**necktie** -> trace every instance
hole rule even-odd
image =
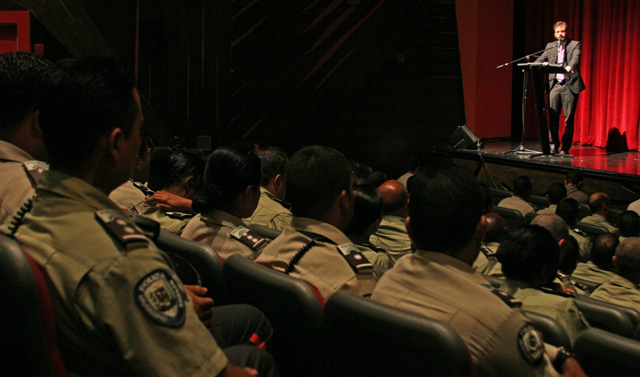
[[[564,65],[565,55],[565,50],[562,44],[560,44],[558,50],[558,64]],[[565,76],[563,73],[559,73],[557,74],[556,75],[556,79],[560,82],[564,81]]]

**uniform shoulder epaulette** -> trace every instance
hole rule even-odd
[[[484,245],[481,245],[480,250],[487,258],[495,256],[495,253],[489,248]]]
[[[100,210],[95,213],[95,216],[99,223],[103,225],[104,228],[108,230],[110,234],[116,238],[123,246],[132,242],[148,242],[147,237],[139,231],[131,221],[121,210]]]
[[[235,238],[240,241],[244,244],[253,249],[256,250],[261,246],[266,243],[266,240],[255,232],[249,229],[244,226],[239,226],[233,230],[232,229],[231,236]]]
[[[274,202],[275,201],[284,207],[285,209],[290,210],[290,203],[284,201],[276,198],[274,198]]]
[[[544,287],[540,290],[548,294],[550,294],[563,297],[568,297],[570,298],[575,297],[572,294],[561,292],[551,289]]]
[[[189,213],[182,212],[168,211],[169,212],[165,212],[167,216],[173,219],[185,220],[186,219],[193,217],[193,214]]]
[[[511,308],[518,308],[522,306],[522,301],[499,289],[490,286],[485,284],[480,284],[480,286],[488,290],[501,300]]]
[[[373,266],[368,260],[358,249],[356,245],[352,243],[340,245],[337,248],[343,256],[353,270],[356,274],[371,273],[373,270]]]
[[[150,196],[154,194],[155,192],[143,184],[142,183],[133,181],[132,184],[133,182],[134,187],[141,191],[145,196]]]
[[[25,161],[22,165],[32,185],[32,187],[36,187],[40,178],[41,174],[45,171],[49,169],[49,164],[41,161],[35,160],[31,160],[29,161]]]
[[[581,229],[575,228],[573,231],[583,237],[588,238],[589,238],[589,234]]]

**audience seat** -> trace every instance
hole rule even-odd
[[[595,239],[598,235],[603,234],[608,232],[602,228],[599,227],[591,224],[584,223],[579,221],[580,222],[577,222],[575,227],[587,233],[593,239]]]
[[[262,237],[271,240],[275,239],[275,238],[281,234],[281,231],[266,227],[267,226],[256,224],[252,224],[248,227]]]
[[[230,303],[244,303],[253,305],[262,311],[270,321],[274,329],[274,336],[271,351],[283,376],[308,375],[323,376],[324,357],[320,335],[323,314],[322,310],[324,303],[313,287],[304,281],[276,271],[253,262],[239,255],[233,255],[225,261],[223,272],[226,283]]]
[[[578,214],[577,221],[579,221],[585,217],[592,215],[592,212],[589,206],[585,204],[580,204],[579,206],[579,210]]]
[[[621,311],[627,315],[631,322],[632,327],[635,328],[640,324],[640,311],[630,307],[620,305],[599,300],[586,296],[578,296],[577,299],[584,301],[592,302],[595,304],[616,309],[617,310]],[[639,335],[636,330],[636,337]]]
[[[216,305],[224,304],[226,300],[226,290],[222,273],[222,260],[212,248],[208,245],[191,240],[183,238],[160,228],[157,222],[135,214],[132,218],[148,237],[154,241],[158,247],[169,255],[175,266],[176,272],[184,284],[191,285],[200,285],[208,289],[206,296],[213,298]]]
[[[590,328],[579,333],[575,341],[574,348],[574,352],[578,361],[586,374],[590,377],[629,376],[640,376],[640,342],[622,337],[599,329]]]
[[[599,301],[588,297],[579,296],[575,301],[576,305],[585,317],[591,326],[597,328],[628,338],[633,339],[635,335],[635,327],[627,314],[622,309],[615,307],[608,303]]]
[[[0,298],[3,307],[0,313],[0,332],[3,343],[0,368],[0,375],[7,376],[55,376],[59,377],[66,376],[66,371],[58,348],[53,309],[45,279],[38,265],[26,254],[22,250],[16,241],[4,235],[0,235],[0,278],[2,282],[0,292]]]
[[[566,331],[558,321],[545,315],[524,310],[524,314],[530,319],[536,329],[542,333],[544,342],[559,347],[564,347],[568,350],[573,349],[568,335]]]
[[[524,218],[525,223],[530,224],[533,219],[539,214],[535,212],[529,212],[531,213],[527,213]]]
[[[502,216],[507,223],[510,229],[514,229],[519,226],[524,224],[524,218],[519,211],[513,209],[496,206],[495,205],[492,209],[493,212],[497,213]]]
[[[493,204],[493,209],[497,206],[499,202],[505,198],[513,196],[511,192],[504,189],[489,188],[489,190],[492,196]]]
[[[471,357],[464,343],[452,327],[439,321],[407,312],[346,292],[337,292],[328,299],[325,308],[325,327],[329,358],[329,375],[334,377],[365,376],[473,376],[473,371]]]
[[[549,202],[546,198],[545,196],[537,195],[530,195],[528,199],[528,202],[534,205],[534,206],[537,210],[549,207]]]

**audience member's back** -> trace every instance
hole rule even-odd
[[[601,300],[633,308],[640,311],[640,238],[636,237],[629,237],[620,243],[617,248],[613,261],[618,274],[613,276],[610,280],[602,284],[592,293],[591,297],[595,299]]]
[[[591,259],[585,263],[579,263],[572,275],[578,278],[586,280],[594,283],[601,284],[606,282],[616,275],[613,263],[613,258],[617,247],[619,243],[618,237],[610,233],[606,233],[598,236],[593,244],[591,251]]]

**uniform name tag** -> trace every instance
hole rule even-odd
[[[49,164],[41,161],[35,160],[31,160],[29,161],[25,161],[22,165],[30,180],[32,185],[32,187],[36,187],[38,182],[41,175],[44,171],[49,170]]]
[[[176,281],[167,270],[157,269],[149,273],[139,280],[134,290],[134,295],[136,302],[141,310],[151,319],[158,324],[169,327],[179,327],[184,324],[186,316],[185,301],[183,296]]]
[[[148,242],[147,238],[134,227],[124,215],[123,211],[117,210],[101,210],[95,213],[96,219],[107,229],[109,230],[112,235],[116,237],[121,244],[126,244],[130,242]]]
[[[338,249],[344,257],[356,274],[357,273],[368,273],[372,272],[373,266],[363,254],[358,250],[357,246],[351,243],[352,244],[347,244],[339,245]]]
[[[256,250],[262,245],[266,243],[265,239],[253,231],[243,226],[240,226],[231,231],[231,236],[237,239],[252,249]]]

